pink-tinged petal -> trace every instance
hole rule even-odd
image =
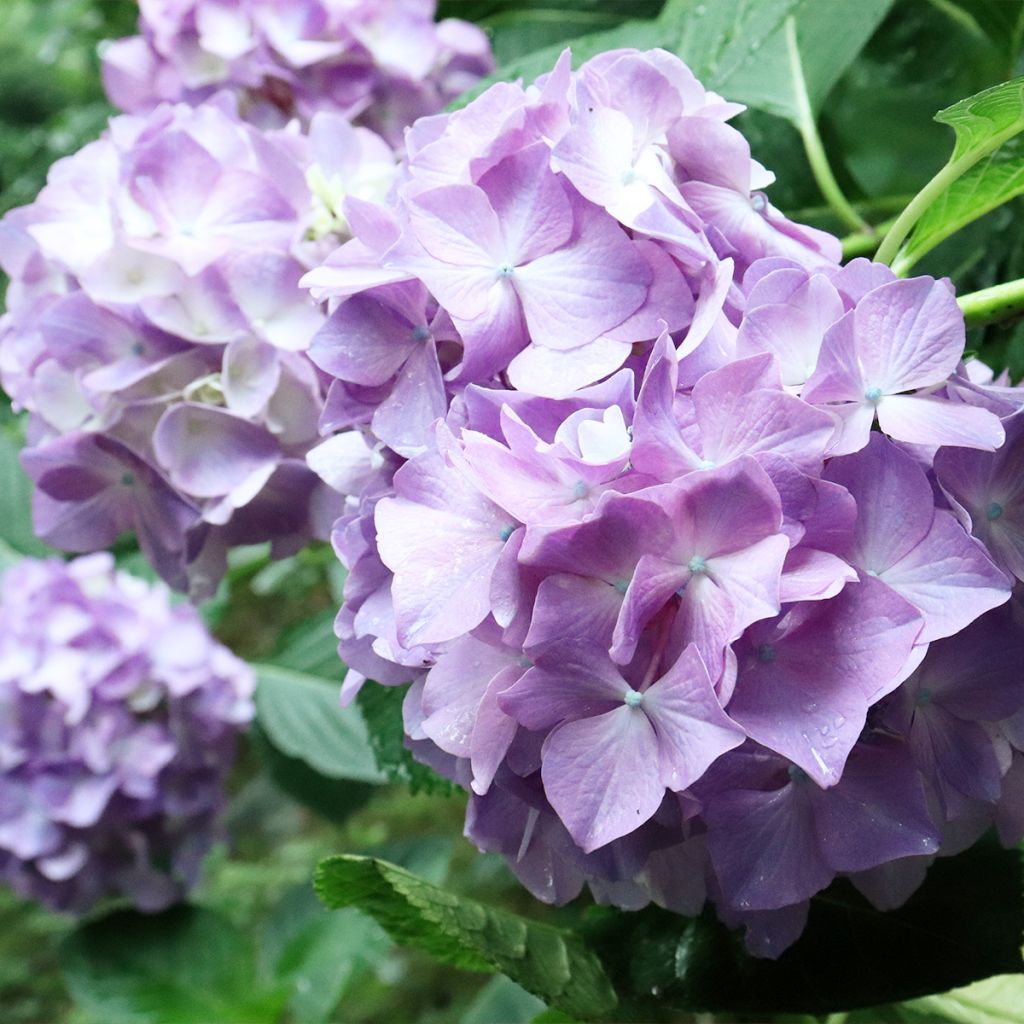
[[[737,616],[731,600],[724,590],[710,579],[707,574],[701,573],[693,575],[681,593],[679,607],[673,622],[673,634],[676,641],[683,645],[694,644],[700,656],[709,670],[716,678],[721,676],[725,663],[727,645],[742,631],[736,626]]]
[[[815,369],[802,388],[801,397],[807,402],[819,404],[835,402],[863,402],[868,385],[865,381],[857,352],[855,311],[850,311],[834,323],[825,333]]]
[[[637,406],[633,421],[633,443],[630,460],[636,469],[664,480],[683,474],[699,467],[703,461],[685,440],[675,413],[675,402],[678,379],[676,352],[671,338],[667,332],[660,336],[652,350],[637,401]]]
[[[999,799],[1001,771],[991,735],[980,725],[955,718],[939,709],[925,705],[916,709],[908,742],[919,763],[929,769],[948,809],[957,805],[964,796],[993,804]]]
[[[414,277],[412,272],[401,267],[390,265],[384,268],[380,263],[380,253],[366,245],[358,239],[352,239],[331,254],[323,264],[303,275],[299,282],[300,287],[309,289],[314,299],[320,301],[333,297],[341,298],[358,294],[375,287],[409,281]]]
[[[273,346],[251,335],[232,341],[225,349],[223,361],[222,384],[225,399],[228,407],[233,413],[246,418],[253,417],[263,410],[277,387],[280,377],[280,364],[277,351]]]
[[[706,559],[706,575],[729,597],[734,613],[733,630],[735,634],[754,622],[777,614],[780,606],[780,578],[789,548],[789,539],[782,534],[768,537],[737,552],[726,553]]]
[[[717,795],[709,801],[705,814],[712,865],[730,905],[741,910],[769,910],[788,906],[809,898],[829,884],[835,875],[820,852],[807,782],[791,782],[774,792],[736,790]]]
[[[399,496],[386,498],[376,506],[375,516],[381,560],[396,574],[393,589],[399,638],[403,645],[440,642],[453,639],[478,625],[490,611],[490,584],[494,568],[515,525],[503,511],[478,492],[459,469],[447,464],[440,453],[431,453],[405,464],[394,479]]]
[[[445,263],[463,267],[496,269],[506,258],[499,219],[485,192],[474,185],[447,185],[417,195],[409,204],[410,221],[417,239],[430,256]]]
[[[821,275],[813,275],[799,286],[784,304],[768,304],[755,307],[743,318],[737,337],[737,353],[742,357],[765,351],[775,355],[780,365],[783,385],[801,385],[813,375],[825,333],[844,313],[842,302],[832,284]]]
[[[423,342],[416,341],[415,328],[420,325],[422,334],[427,331],[426,324],[413,325],[389,304],[369,295],[358,295],[342,303],[314,336],[309,351],[310,357],[317,366],[334,376],[356,384],[371,386],[384,384],[395,374],[415,348]]]
[[[783,604],[799,601],[826,600],[837,595],[846,584],[857,580],[857,573],[848,563],[834,554],[801,545],[789,552],[786,558],[780,583],[780,599]]]
[[[649,496],[660,503],[675,524],[681,552],[685,549],[685,561],[695,554],[707,559],[747,547],[780,530],[782,519],[779,496],[767,473],[752,457],[742,457],[724,466],[689,475],[675,482],[650,490]]]
[[[880,574],[880,578],[919,610],[925,623],[917,642],[925,643],[957,633],[985,612],[1004,603],[1011,594],[1010,581],[994,563],[982,545],[968,534],[951,513],[941,509],[936,511],[931,531],[915,548]]]
[[[601,646],[593,641],[573,639],[555,645],[538,656],[535,666],[528,669],[518,681],[499,696],[498,703],[502,710],[528,729],[535,730],[547,729],[563,721],[596,716],[620,706],[631,689]]]
[[[871,429],[875,419],[876,409],[875,404],[865,401],[826,406],[827,411],[835,415],[838,421],[836,436],[831,444],[828,454],[834,457],[856,453],[867,445],[871,436]]]
[[[454,317],[455,325],[461,335],[464,348],[462,362],[449,376],[450,380],[460,383],[487,380],[507,366],[512,358],[523,349],[528,340],[519,297],[507,281],[499,281],[488,289],[481,313],[471,320]]]
[[[757,741],[795,762],[822,786],[834,785],[840,777],[847,757],[863,727],[869,706],[903,678],[903,673],[922,624],[916,609],[879,581],[867,577],[844,588],[835,599],[795,608],[804,616],[783,635],[759,634],[763,640],[741,658],[740,670],[728,714]],[[784,616],[779,627],[785,629],[787,620]]]
[[[641,239],[635,242],[635,247],[647,262],[653,275],[646,300],[640,308],[622,323],[607,332],[606,338],[631,345],[639,340],[658,337],[665,330],[674,332],[690,325],[695,307],[695,301],[690,287],[675,260],[658,243]]]
[[[897,741],[883,738],[857,745],[851,754],[838,785],[823,792],[816,789],[810,790],[821,849],[828,864],[837,872],[862,871],[905,856],[923,856],[937,852],[940,837],[929,813],[922,780],[905,745]]]
[[[391,392],[378,407],[373,416],[372,429],[378,438],[404,458],[412,458],[428,448],[433,438],[431,427],[439,419],[443,418],[447,410],[446,395],[433,340],[427,340],[414,351],[400,372]]]
[[[545,577],[538,589],[529,631],[524,645],[527,649],[541,647],[566,637],[590,639],[606,647],[611,646],[615,624],[622,605],[623,595],[612,585],[603,580],[560,573]]]
[[[866,386],[880,388],[883,394],[890,394],[941,383],[953,373],[964,349],[964,319],[948,284],[926,277],[889,282],[867,293],[856,306],[853,315],[856,348]]]
[[[601,337],[584,345],[568,350],[561,350],[530,344],[513,358],[507,369],[508,380],[518,391],[526,391],[542,397],[562,398],[609,376],[622,366],[630,356],[632,347],[631,343],[615,341],[607,337]]]
[[[722,754],[744,743],[745,735],[726,715],[719,704],[705,666],[695,646],[690,645],[665,674],[643,693],[641,707],[654,726],[657,735],[662,785],[674,791],[684,790],[701,777],[710,764]]]
[[[928,534],[934,520],[934,496],[927,477],[916,461],[881,435],[873,433],[866,447],[852,455],[831,460],[823,475],[828,481],[841,485],[853,496],[857,504],[857,517],[852,548],[849,552],[853,560],[865,570],[877,575],[911,552]]]
[[[510,658],[508,653],[466,635],[454,641],[426,676],[421,699],[423,716],[422,731],[445,751],[459,757],[469,757],[473,729],[480,703],[491,679],[508,666]]]
[[[512,276],[521,300],[531,339],[538,344],[560,349],[570,349],[592,341],[623,322],[643,304],[653,277],[650,267],[618,224],[604,213],[582,205],[576,211],[577,222],[573,240],[565,247],[517,268]]]
[[[652,817],[662,802],[665,790],[656,772],[651,770],[658,757],[657,739],[649,720],[640,710],[624,706],[591,718],[567,722],[555,729],[545,741],[542,753],[542,777],[547,798],[577,844],[588,853],[634,831]]]
[[[569,239],[573,229],[572,209],[561,180],[550,168],[550,150],[544,142],[537,142],[503,160],[479,179],[478,185],[488,196],[504,237],[503,259],[515,267],[562,247]]]
[[[941,446],[958,446],[992,451],[998,449],[1004,441],[1004,430],[997,415],[983,408],[937,397],[913,395],[887,395],[878,402],[878,419],[882,431],[897,440],[936,447]]]
[[[692,393],[702,441],[702,452],[705,459],[718,465],[744,454],[767,452],[786,457],[795,465],[809,472],[818,472],[826,449],[835,433],[835,421],[831,415],[779,390],[748,385],[745,372],[769,361],[762,356],[736,362],[706,375],[695,385]]]
[[[634,154],[634,129],[628,117],[621,111],[602,106],[581,113],[569,130],[559,141],[551,155],[553,165],[566,175],[580,193],[592,202],[606,207],[618,201],[628,186],[624,180],[632,166]]]
[[[244,487],[255,478],[265,479],[281,459],[279,443],[266,429],[242,419],[223,409],[191,403],[183,403],[167,410],[157,424],[153,437],[153,448],[159,462],[175,485],[187,493],[200,497],[219,497]]]
[[[862,257],[851,261],[832,277],[833,285],[853,304],[857,304],[869,292],[883,285],[897,280],[896,276],[888,266]]]
[[[640,559],[625,594],[613,637],[612,656],[617,663],[626,664],[631,660],[642,633],[650,621],[665,605],[671,596],[693,578],[687,565],[655,555],[645,554]],[[707,580],[700,583],[701,589]]]
[[[501,710],[497,697],[512,685],[523,671],[519,666],[508,666],[497,673],[488,684],[478,707],[470,743],[470,756],[473,775],[471,786],[473,792],[481,796],[486,794],[513,741],[517,728],[516,721]]]

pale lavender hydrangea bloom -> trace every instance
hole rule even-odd
[[[82,913],[103,898],[124,897],[140,910],[157,911],[178,900],[196,880],[202,858],[219,835],[218,816],[224,804],[224,785],[234,759],[236,737],[252,718],[253,675],[248,666],[211,638],[198,614],[188,604],[173,605],[166,587],[154,586],[116,570],[111,556],[100,552],[68,563],[26,559],[5,572],[0,585],[0,878],[21,894],[63,911]]]
[[[125,113],[145,113],[166,100],[198,103],[224,88],[238,95],[244,117],[256,123],[275,127],[296,116],[307,122],[318,112],[334,112],[371,128],[399,147],[404,129],[419,117],[434,114],[494,68],[489,43],[483,31],[468,22],[450,18],[434,24],[436,0],[140,0],[140,35],[108,43],[103,52],[103,78],[110,100]]]
[[[338,504],[303,461],[315,441],[327,383],[305,353],[325,314],[297,285],[304,271],[349,232],[340,207],[345,195],[383,199],[394,177],[395,157],[384,140],[334,114],[317,114],[306,136],[296,131],[260,132],[238,119],[227,96],[198,107],[163,105],[148,115],[115,117],[103,137],[51,168],[48,183],[33,204],[10,212],[0,223],[1,263],[11,278],[0,334],[0,379],[16,406],[31,412],[25,467],[36,484],[35,523],[39,536],[56,547],[79,553],[107,547],[124,531],[135,531],[144,553],[167,581],[202,598],[216,588],[230,544],[271,542],[276,555],[290,554],[314,535],[325,536]]]
[[[616,50],[571,71],[567,54],[535,85],[498,84],[457,113],[421,120],[411,130],[398,185],[388,203],[344,202],[353,237],[304,278],[316,297],[330,300],[331,316],[312,343],[310,356],[332,380],[321,426],[351,429],[313,449],[308,463],[347,500],[333,542],[349,573],[337,627],[349,701],[366,681],[408,686],[403,707],[408,744],[416,755],[472,792],[465,834],[481,848],[498,852],[538,898],[563,903],[588,886],[596,900],[631,909],[652,902],[693,915],[708,898],[758,955],[776,956],[802,932],[809,898],[842,874],[882,909],[906,900],[936,854],[955,852],[993,820],[1011,843],[1024,829],[1015,801],[1024,777],[1024,681],[1017,668],[1024,627],[1007,603],[1021,569],[1020,392],[963,363],[964,322],[947,281],[897,280],[889,269],[860,259],[842,268],[835,238],[785,220],[759,191],[772,180],[728,121],[740,108],[705,90],[674,56]],[[996,629],[978,679],[957,675]]]

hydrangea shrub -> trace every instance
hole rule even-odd
[[[157,911],[178,900],[196,880],[201,860],[219,834],[218,816],[225,802],[225,781],[233,763],[237,735],[252,719],[252,669],[211,638],[197,612],[187,604],[172,605],[167,587],[149,584],[115,569],[111,555],[99,553],[70,561],[25,559],[5,572],[0,583],[0,878],[20,893],[58,910],[81,913],[105,898],[124,898],[141,911]]]
[[[349,230],[338,209],[343,195],[383,198],[395,173],[391,147],[368,129],[353,127],[336,113],[317,114],[306,134],[295,130],[261,131],[239,120],[229,96],[197,106],[163,104],[148,115],[116,117],[100,139],[53,166],[47,185],[33,204],[11,211],[0,223],[0,264],[11,279],[0,329],[0,379],[16,407],[30,411],[29,444],[22,462],[35,483],[35,523],[38,536],[64,551],[87,552],[111,546],[123,531],[134,531],[148,558],[166,581],[201,598],[217,588],[229,545],[271,541],[276,555],[290,554],[329,528],[337,503],[304,463],[323,406],[325,379],[305,355],[310,342],[325,314],[298,286],[299,279]]]
[[[588,886],[597,900],[630,909],[652,902],[691,915],[710,899],[726,923],[744,926],[751,951],[775,957],[801,934],[810,898],[841,874],[883,910],[906,900],[936,856],[962,850],[995,821],[1006,843],[1019,841],[1023,624],[1013,587],[1021,577],[1018,479],[1022,393],[964,356],[964,320],[948,280],[904,278],[862,258],[841,267],[837,239],[783,218],[762,191],[773,179],[729,121],[741,108],[704,89],[681,61],[663,50],[605,52],[571,72],[568,53],[534,85],[496,84],[459,112],[422,119],[409,131],[398,184],[388,203],[343,202],[352,237],[303,280],[332,309],[309,354],[331,381],[321,425],[330,436],[308,461],[348,502],[333,539],[349,575],[337,627],[349,701],[365,681],[408,686],[404,707],[407,741],[416,755],[471,791],[465,834],[482,849],[500,852],[537,898],[562,904]]]

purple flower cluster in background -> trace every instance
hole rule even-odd
[[[112,556],[101,552],[69,562],[25,560],[7,571],[0,582],[0,878],[20,893],[63,911],[82,912],[105,897],[125,897],[141,910],[156,911],[177,900],[196,879],[201,860],[217,836],[217,816],[224,802],[224,782],[233,762],[236,735],[251,720],[254,679],[248,667],[210,637],[198,614],[188,605],[171,606],[168,591],[115,570]]]
[[[410,685],[404,705],[407,740],[416,754],[472,791],[465,832],[481,848],[500,852],[539,899],[566,902],[587,883],[598,900],[630,908],[652,901],[688,914],[711,898],[725,922],[745,926],[752,951],[774,957],[801,933],[810,897],[843,874],[879,907],[895,907],[917,887],[933,857],[962,849],[995,821],[1007,843],[1021,839],[1024,772],[1024,630],[1013,582],[1024,578],[1024,394],[963,359],[965,325],[948,281],[900,279],[863,259],[841,268],[836,238],[786,220],[760,190],[773,180],[729,121],[741,108],[705,91],[680,60],[658,50],[605,52],[571,73],[568,54],[534,86],[496,85],[459,112],[422,119],[409,131],[400,182],[389,204],[342,203],[353,236],[304,280],[332,309],[309,354],[333,378],[321,425],[330,436],[308,461],[348,502],[334,541],[349,574],[337,626],[349,700],[365,680]]]
[[[404,129],[418,117],[436,113],[494,68],[489,43],[482,29],[456,18],[434,23],[436,0],[141,0],[140,35],[110,43],[103,53],[104,82],[111,101],[126,113],[146,112],[164,101],[200,102],[223,88],[237,93],[244,118],[272,127],[296,116],[308,122],[317,112],[332,111],[367,126],[400,147]]]
[[[344,195],[383,199],[395,176],[395,158],[388,144],[367,129],[351,127],[339,114],[318,113],[305,135],[294,129],[262,132],[239,120],[227,95],[195,108],[166,104],[147,115],[115,117],[102,138],[52,167],[47,185],[33,204],[10,212],[0,223],[0,262],[11,279],[0,329],[0,379],[16,406],[31,411],[24,466],[36,484],[34,513],[37,533],[55,547],[82,553],[110,546],[123,531],[134,530],[148,558],[168,582],[201,598],[217,587],[229,545],[271,541],[275,555],[291,554],[315,535],[327,536],[338,500],[304,464],[323,405],[324,381],[305,353],[325,314],[297,284],[304,272],[349,233],[339,208]]]

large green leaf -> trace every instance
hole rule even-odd
[[[621,961],[623,948],[630,950],[629,959],[614,978],[620,992],[633,991],[639,1001],[654,990],[662,1000],[683,1010],[764,1014],[776,1012],[825,1013],[912,999],[998,974],[1017,972],[1023,967],[1020,948],[1024,925],[1019,854],[986,843],[954,858],[940,859],[931,868],[926,882],[900,910],[878,913],[845,881],[838,882],[812,901],[808,924],[803,936],[775,962],[755,958],[746,953],[738,936],[726,930],[708,913],[692,922],[654,910],[610,920],[604,933],[592,938],[609,967]]]
[[[287,892],[260,928],[260,942],[264,965],[292,990],[287,1007],[295,1024],[320,1024],[328,1019],[348,988],[374,970],[393,944],[374,921],[354,909],[328,913],[307,883]]]
[[[97,1024],[215,1024],[275,1024],[289,995],[288,988],[259,970],[252,941],[220,914],[198,908],[180,907],[152,916],[124,910],[78,928],[64,945],[63,966],[66,980],[80,1015]]]
[[[990,159],[1004,146],[1024,130],[1024,78],[1018,78],[993,87],[950,106],[935,115],[935,120],[955,129],[955,142],[953,152],[948,162],[918,194],[901,215],[879,248],[878,259],[905,271],[922,255],[956,230],[1020,192],[1020,150],[1016,147],[1008,152],[1006,159]],[[912,228],[920,237],[900,249]],[[932,214],[932,208],[940,203],[943,207]],[[922,220],[930,214],[922,229]]]
[[[802,94],[804,87],[811,112],[817,114],[834,85],[867,42],[892,6],[893,0],[799,0],[789,12],[795,23],[795,48],[789,42],[784,24],[777,24],[767,35],[764,30],[778,18],[774,13],[763,23],[754,21],[755,16],[764,17],[759,5],[753,5],[748,13],[737,11],[736,18],[743,16],[730,52],[719,42],[717,47],[729,61],[706,69],[710,84],[730,99],[770,112],[798,124],[801,118]],[[702,34],[699,23],[687,10],[694,5],[680,2],[681,17],[695,23],[691,33]],[[721,18],[720,9],[714,3],[705,7]],[[692,60],[687,47],[679,50],[684,59]]]
[[[510,912],[465,899],[429,883],[392,864],[372,858],[347,855],[330,858],[319,865],[315,881],[317,892],[330,908],[356,907],[374,917],[399,943],[417,946],[446,962],[466,970],[499,970],[536,997],[586,1021],[608,1016],[616,1006],[616,996],[596,956],[574,933],[526,919]]]
[[[255,666],[258,681],[256,695],[257,721],[271,743],[284,755],[301,761],[314,771],[331,779],[378,783],[385,779],[377,767],[363,719],[357,706],[341,709],[336,683],[276,665],[261,664]]]

